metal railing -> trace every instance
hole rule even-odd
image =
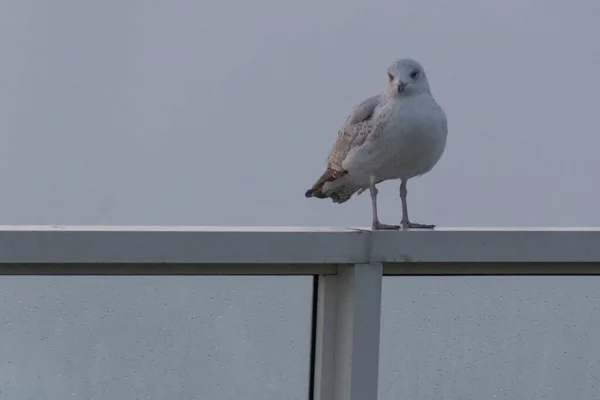
[[[327,400],[364,400],[377,398],[382,278],[386,275],[600,275],[600,229],[441,229],[430,231],[373,232],[361,229],[197,227],[0,226],[0,274],[7,275],[311,275],[315,276],[310,399]]]

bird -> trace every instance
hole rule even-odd
[[[367,98],[354,107],[339,131],[327,158],[326,170],[304,194],[308,198],[331,199],[334,203],[343,204],[355,194],[359,195],[368,189],[371,197],[372,221],[371,230],[434,229],[436,225],[414,223],[409,220],[407,200],[407,180],[428,173],[439,161],[445,150],[448,130],[446,113],[434,98],[423,66],[411,57],[395,60],[387,69],[387,85],[381,93]],[[399,194],[401,201],[402,217],[399,225],[384,224],[379,221],[377,208],[378,182],[400,179]]]

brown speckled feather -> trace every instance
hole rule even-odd
[[[351,149],[364,143],[366,139],[372,131],[372,125],[370,119],[376,106],[379,104],[380,96],[372,96],[354,108],[344,125],[339,131],[335,142],[327,158],[327,169],[309,190],[305,194],[306,197],[326,198],[331,198],[334,203],[343,203],[351,198],[361,187],[346,182],[344,178],[348,172],[342,167],[342,163]]]

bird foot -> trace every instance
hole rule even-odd
[[[430,230],[435,228],[435,225],[429,224],[424,224],[414,223],[407,221],[401,221],[401,226],[403,230],[410,229],[426,229]]]
[[[397,225],[392,225],[380,223],[379,221],[374,221],[372,224],[372,230],[399,230],[401,226]]]

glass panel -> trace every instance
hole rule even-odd
[[[1,399],[207,399],[306,399],[308,395],[311,321],[312,277],[194,277],[190,276],[154,277],[21,277],[0,278],[0,395]]]
[[[600,375],[600,277],[537,277],[384,277],[379,400],[418,399],[540,399],[554,400],[598,398]]]

